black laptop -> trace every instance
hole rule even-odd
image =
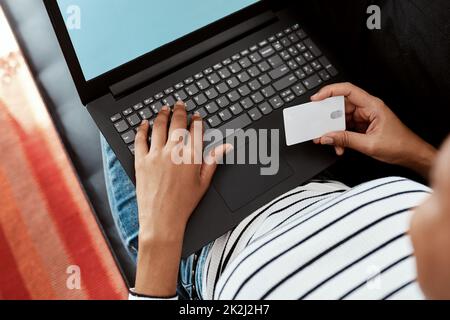
[[[116,154],[130,178],[134,182],[134,142],[136,129],[143,119],[153,122],[163,105],[172,105],[178,100],[186,101],[188,113],[200,112],[207,128],[225,131],[229,129],[280,129],[280,151],[278,175],[261,175],[262,164],[225,165],[220,167],[209,190],[189,221],[182,254],[187,256],[231,229],[253,212],[278,196],[305,182],[330,166],[336,160],[332,150],[309,143],[287,148],[284,137],[282,111],[286,107],[307,102],[322,85],[343,80],[331,56],[314,36],[314,30],[303,24],[293,12],[277,1],[239,0],[190,1],[184,0],[94,0],[44,0],[55,30],[81,99],[102,133]]]

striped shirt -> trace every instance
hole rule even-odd
[[[421,204],[431,191],[428,187],[404,178],[391,177],[372,181],[352,188],[335,181],[315,181],[297,188],[274,200],[245,219],[234,229],[218,239],[211,245],[204,268],[201,297],[207,300],[218,299],[222,300],[307,299],[424,299],[418,284],[413,248],[408,233],[412,209]]]
[[[247,299],[251,300],[274,299],[424,299],[423,295],[418,285],[412,246],[408,233],[412,209],[421,204],[431,191],[428,187],[404,178],[391,177],[369,182],[351,189],[341,183],[328,181],[313,182],[295,189],[276,199],[251,215],[230,232],[213,243],[203,270],[203,290],[201,294],[204,299]]]

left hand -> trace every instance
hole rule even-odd
[[[218,160],[232,147],[228,145],[220,146],[211,152],[208,161],[203,162],[203,123],[201,117],[197,114],[193,116],[190,131],[183,141],[172,139],[178,129],[187,130],[187,115],[184,103],[178,102],[175,106],[169,129],[170,108],[164,107],[160,112],[154,124],[150,149],[147,142],[149,127],[148,122],[144,122],[139,129],[135,144],[135,160],[138,208],[140,229],[139,234],[139,250],[136,289],[137,293],[152,295],[169,295],[175,288],[177,275],[185,229],[191,215],[208,189],[217,167]],[[174,155],[183,155],[183,159],[190,159],[189,163],[175,164]]]

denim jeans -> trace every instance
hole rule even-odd
[[[138,250],[138,236],[139,228],[138,213],[135,187],[126,174],[116,156],[102,135],[101,140],[105,178],[107,192],[113,218],[123,243],[134,262],[136,263]],[[180,265],[179,278],[177,292],[180,299],[185,299],[189,300],[197,298],[201,298],[203,271],[207,256],[211,246],[211,244],[199,251],[197,255],[197,264],[195,277],[192,276],[194,265],[194,254],[186,259],[181,259]],[[197,292],[200,297],[193,297],[193,287],[194,283]]]

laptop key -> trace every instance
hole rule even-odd
[[[291,60],[289,61],[288,62],[288,66],[293,70],[295,70],[299,68],[300,66],[294,61],[296,60]]]
[[[209,100],[215,99],[219,95],[217,91],[215,90],[217,89],[212,88],[207,90],[206,89],[205,94]]]
[[[270,101],[270,103],[274,109],[278,109],[282,107],[284,104],[283,100],[278,96],[273,97]]]
[[[208,113],[205,108],[201,108],[197,110],[197,111],[203,120],[204,119],[208,116]]]
[[[312,61],[314,62],[311,62],[311,65],[314,69],[318,71],[318,70],[322,69],[322,64],[321,66],[320,62],[316,61]]]
[[[280,41],[285,48],[290,47],[288,46],[292,45],[292,43],[286,36],[284,39],[283,37]]]
[[[175,93],[175,97],[177,100],[184,101],[188,98],[187,94],[183,91],[185,90],[181,90]]]
[[[129,127],[127,123],[126,124],[125,120],[120,120],[122,121],[115,123],[117,124],[114,124],[115,127],[119,134],[120,133],[125,132]]]
[[[249,56],[250,60],[254,63],[257,63],[262,60],[262,57],[256,52],[254,53],[253,53]]]
[[[134,112],[132,108],[130,108],[126,109],[124,112],[123,110],[123,114],[124,116],[128,116],[130,115]]]
[[[275,54],[275,51],[273,47],[272,46],[269,46],[265,47],[259,51],[259,52],[263,58],[265,58],[269,57],[274,54]]]
[[[204,90],[208,88],[210,85],[206,79],[203,79],[197,82],[198,89],[199,88],[201,89],[199,90]]]
[[[176,102],[176,101],[173,96],[169,96],[162,100],[163,104],[169,106],[174,106]]]
[[[111,122],[116,122],[122,118],[122,117],[119,113],[114,115],[110,118]]]
[[[135,144],[130,144],[132,145],[128,146],[129,150],[133,156],[134,154],[135,156]]]
[[[272,82],[270,78],[267,74],[266,74],[262,75],[262,76],[258,78],[260,82],[263,86],[267,85]]]
[[[327,71],[323,70],[319,72],[319,75],[323,81],[327,81],[331,78]]]
[[[222,69],[218,71],[219,76],[223,79],[225,79],[231,76],[231,74],[229,70],[225,68]]]
[[[233,63],[233,64],[229,66],[230,71],[234,74],[235,74],[241,71],[242,69],[240,65],[238,64],[240,63]]]
[[[302,29],[298,30],[296,33],[299,37],[301,39],[305,39],[307,36],[306,32]]]
[[[306,74],[302,69],[300,69],[296,71],[295,74],[300,80],[306,78],[307,75]]]
[[[219,111],[219,116],[224,122],[227,121],[232,118],[232,116],[229,110],[227,109],[224,110],[220,112]]]
[[[338,72],[336,69],[329,61],[326,57],[321,57],[319,60],[320,62],[331,75],[332,76],[334,77],[335,76],[339,73]]]
[[[256,93],[251,96],[251,97],[254,103],[257,104],[261,103],[264,99],[263,95],[259,92]]]
[[[249,98],[245,98],[245,99],[240,102],[240,103],[244,109],[247,109],[245,110],[252,108],[254,105],[253,101]]]
[[[168,95],[174,92],[175,91],[173,87],[171,87],[167,89],[164,91],[165,94]]]
[[[121,136],[123,140],[126,144],[134,143],[136,135],[134,130],[130,130]]]
[[[144,109],[139,111],[139,114],[142,120],[146,120],[150,119],[153,115],[152,111],[148,108],[146,108]]]
[[[305,51],[307,52],[303,53],[304,58],[308,61],[310,61],[314,60],[315,57],[313,55],[310,51]]]
[[[283,65],[283,62],[279,55],[276,55],[268,59],[269,64],[274,68],[275,68],[281,65],[282,63]]]
[[[277,41],[273,43],[273,47],[274,47],[276,51],[282,51],[284,48],[282,44],[280,43],[282,42]]]
[[[235,104],[229,108],[230,110],[233,114],[234,115],[238,115],[243,112],[243,111],[242,107],[238,104]]]
[[[270,72],[269,73],[270,77],[275,80],[276,80],[284,76],[290,72],[290,69],[284,64],[279,67],[275,69]]]
[[[298,43],[296,42],[300,41],[300,38],[294,33],[288,36],[289,40],[293,43]]]
[[[231,78],[226,81],[229,87],[233,89],[234,88],[235,88],[240,85],[240,83],[238,79],[235,77],[233,77]]]
[[[220,82],[220,77],[215,73],[212,74],[207,77],[207,78],[212,85],[214,85]]]
[[[184,79],[184,84],[187,85],[188,85],[194,82],[194,78],[192,77],[187,78],[185,81]]]
[[[195,95],[196,94],[199,92],[198,88],[193,84],[187,87],[186,88],[186,92],[191,96]]]
[[[255,78],[256,77],[261,73],[257,67],[255,66],[252,67],[247,70],[251,77]]]
[[[240,99],[240,97],[239,93],[235,90],[234,90],[227,94],[228,99],[233,103],[234,102],[235,102]]]
[[[240,82],[243,83],[244,83],[250,80],[250,77],[246,71],[244,71],[237,76]]]
[[[259,106],[260,111],[265,115],[266,115],[270,114],[273,110],[271,106],[270,107],[269,103],[265,102]]]
[[[260,72],[265,72],[271,69],[270,65],[265,61],[261,62],[259,65],[258,63],[258,68],[262,71]]]
[[[230,103],[228,99],[224,96],[216,100],[217,104],[221,107],[219,108],[224,108],[228,106]]]
[[[300,96],[306,93],[306,89],[302,84],[298,84],[292,87],[292,91],[293,91],[295,95]]]
[[[316,74],[304,80],[303,83],[304,84],[306,88],[310,90],[315,88],[319,86],[319,85],[323,83],[323,80]]]
[[[218,90],[220,94],[222,94],[226,93],[229,89],[229,88],[225,82],[222,83],[216,86],[217,91]]]
[[[277,91],[281,91],[293,85],[297,82],[297,79],[295,75],[293,74],[291,74],[274,83],[273,85]]]
[[[189,100],[185,102],[186,104],[186,111],[189,112],[190,112],[196,109],[197,107],[197,105],[191,100]]]
[[[245,58],[239,61],[239,62],[242,67],[242,68],[246,69],[250,67],[252,64],[250,60],[246,57]]]
[[[139,103],[135,105],[134,104],[133,109],[136,111],[141,109],[145,106],[144,105],[143,103]]]
[[[212,128],[218,127],[222,122],[218,116],[216,115],[214,116],[209,118],[207,121]]]
[[[301,66],[307,63],[306,59],[302,56],[299,56],[295,58],[295,61]]]
[[[205,107],[205,108],[208,112],[209,114],[213,114],[217,112],[219,109],[219,108],[215,102],[210,102],[212,103],[208,103]]]
[[[306,73],[307,75],[311,75],[315,73],[314,69],[308,64],[309,65],[305,65],[303,68],[303,69]]]
[[[141,123],[141,119],[140,118],[137,114],[133,114],[133,115],[127,118],[129,124],[133,127],[139,125]]]
[[[304,40],[304,43],[312,53],[314,55],[317,57],[321,56],[322,54],[321,50],[320,50],[312,40],[308,38],[309,39]]]
[[[164,105],[160,102],[158,102],[156,103],[151,105],[151,110],[152,108],[153,113],[158,114],[162,108],[163,106]]]
[[[271,86],[269,86],[261,90],[261,93],[267,98],[271,97],[272,96],[276,93],[273,87]]]
[[[252,81],[248,83],[248,84],[251,89],[251,90],[255,91],[261,88],[261,85],[258,80],[256,80],[256,79]]]
[[[239,94],[244,97],[250,94],[251,92],[251,91],[247,85],[245,85],[241,87],[238,90]]]
[[[201,93],[202,94],[200,94],[194,98],[194,100],[198,106],[200,106],[206,103],[208,100],[205,95]]]
[[[249,115],[253,121],[256,121],[262,118],[262,115],[258,108],[254,108],[248,112]]]

